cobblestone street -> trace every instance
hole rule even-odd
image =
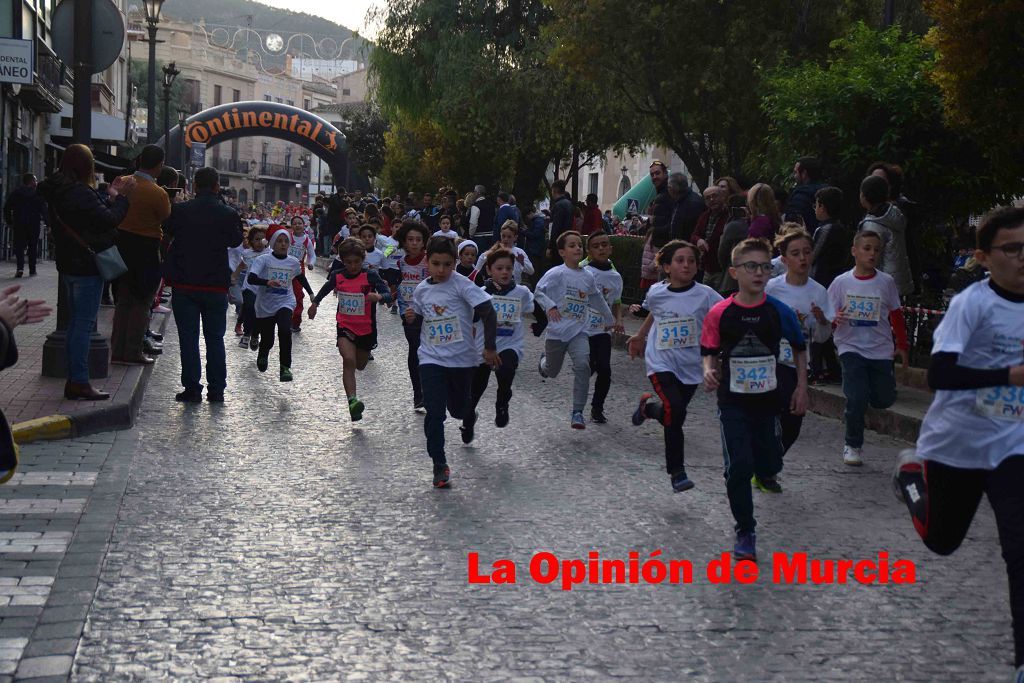
[[[1,627],[0,674],[13,674],[17,660],[47,650],[35,641],[66,642],[64,656],[36,657],[39,675],[57,674],[73,655],[72,679],[87,681],[219,678],[224,680],[455,679],[583,679],[620,677],[653,680],[1009,680],[1012,649],[1005,572],[987,502],[959,553],[942,559],[925,551],[887,479],[900,442],[869,433],[863,469],[843,466],[841,423],[810,415],[782,475],[783,495],[755,494],[762,579],[755,585],[708,585],[702,567],[732,547],[732,522],[724,490],[719,433],[712,399],[700,390],[687,419],[687,463],[697,489],[673,495],[664,468],[660,426],[629,424],[635,398],[648,387],[642,364],[615,350],[608,423],[573,432],[568,426],[571,373],[542,382],[535,369],[540,342],[532,337],[514,387],[511,425],[493,428],[493,383],[482,402],[476,442],[463,447],[453,420],[446,426],[453,489],[432,490],[420,415],[412,411],[400,321],[384,312],[376,359],[358,379],[367,414],[353,427],[344,405],[331,315],[306,323],[295,344],[294,383],[278,383],[276,348],[266,375],[255,371],[255,354],[230,343],[227,404],[178,405],[178,362],[173,323],[168,325],[166,351],[149,385],[136,429],[99,438],[25,447],[21,478],[0,490],[0,546],[6,578],[0,580]],[[569,593],[530,581],[526,568],[533,553],[546,550],[569,560],[596,550],[607,559],[660,550],[663,557],[692,559],[697,577],[692,585],[579,585]],[[873,559],[880,551],[918,563],[916,585],[772,585],[769,560],[773,551],[806,551],[811,557]],[[24,629],[12,605],[40,605],[80,539],[105,556],[102,565],[81,561],[80,582],[50,596],[44,618],[64,597],[92,607],[68,611],[64,622]],[[486,568],[496,559],[511,558],[519,567],[518,585],[469,585],[466,554],[475,550]],[[108,547],[99,522],[80,527],[99,504],[113,529]],[[69,461],[100,448],[104,457]]]

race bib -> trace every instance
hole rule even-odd
[[[503,296],[492,296],[492,305],[495,311],[498,323],[519,323],[522,319],[522,302],[519,298]]]
[[[408,281],[403,281],[399,286],[399,296],[403,302],[410,303],[413,297],[413,293],[420,282]]]
[[[881,298],[877,296],[870,296],[847,294],[845,298],[845,312],[852,326],[870,326],[877,325],[880,319],[881,307]]]
[[[594,329],[599,329],[603,330],[605,326],[605,321],[603,315],[599,312],[592,308],[588,308],[588,327]]]
[[[338,313],[343,315],[352,316],[361,316],[365,315],[365,295],[361,293],[338,292]]]
[[[288,253],[291,257],[292,256],[301,262],[304,260],[305,254],[305,247],[301,244],[297,244],[299,245],[294,245],[289,248]]]
[[[758,394],[773,391],[777,386],[775,367],[776,359],[770,355],[761,357],[741,358],[730,358],[730,391],[741,394]]]
[[[453,315],[430,319],[424,322],[424,329],[427,335],[427,344],[434,346],[443,346],[462,341],[463,338],[458,317]]]
[[[975,410],[983,416],[1012,421],[1024,421],[1024,387],[1008,386],[983,388],[978,390],[976,395]]]
[[[666,350],[698,346],[698,335],[696,318],[691,317],[677,317],[658,321],[656,329],[656,349],[661,350]]]
[[[563,305],[560,312],[562,316],[573,320],[580,321],[584,320],[587,314],[588,307],[586,301],[583,299],[567,295],[563,301]]]
[[[794,352],[792,347],[788,340],[782,339],[780,342],[779,363],[791,367],[795,367]]]
[[[270,268],[267,277],[268,281],[273,280],[285,283],[284,287],[274,288],[268,287],[271,291],[280,292],[287,292],[292,278],[292,271],[289,269],[280,269]]]

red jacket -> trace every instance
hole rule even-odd
[[[595,206],[586,206],[584,209],[584,218],[582,230],[583,234],[589,235],[599,230],[603,230],[605,226],[603,220],[601,211],[599,207]]]
[[[700,216],[690,241],[696,245],[699,239],[704,239],[708,244],[708,250],[702,255],[702,264],[706,273],[717,273],[723,270],[718,260],[718,250],[722,234],[729,217],[728,211],[723,211],[718,214],[710,236],[707,235],[708,223],[711,217],[711,212],[709,208]]]

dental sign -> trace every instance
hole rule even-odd
[[[0,42],[0,83],[22,84],[29,85],[33,83],[33,41],[16,39],[2,38]]]

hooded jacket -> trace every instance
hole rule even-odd
[[[881,255],[876,268],[893,277],[901,296],[913,293],[914,286],[906,243],[906,234],[907,224],[904,214],[893,204],[888,204],[884,211],[879,215],[868,213],[860,223],[857,232],[868,230],[876,232],[881,236],[882,244]]]
[[[111,202],[99,192],[85,183],[71,181],[58,172],[38,184],[38,192],[49,205],[49,221],[54,239],[57,271],[63,274],[83,276],[98,275],[94,257],[67,232],[65,224],[71,227],[84,242],[95,252],[100,252],[114,245],[118,226],[128,211],[129,202],[123,195],[119,195]]]

